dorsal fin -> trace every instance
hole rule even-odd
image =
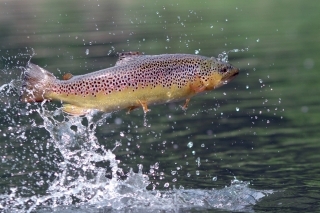
[[[72,78],[74,76],[70,73],[67,73],[63,75],[62,79],[64,80],[68,80]]]
[[[130,61],[135,59],[135,57],[142,55],[140,52],[136,51],[137,52],[127,52],[119,53],[119,58],[115,65],[116,66],[123,65]]]

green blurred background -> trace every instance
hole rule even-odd
[[[125,51],[140,51],[146,54],[181,53],[197,54],[216,57],[224,51],[236,49],[241,51],[229,53],[229,62],[241,69],[240,75],[228,85],[200,97],[193,98],[186,114],[179,107],[179,103],[151,107],[152,111],[148,115],[149,128],[143,127],[143,114],[140,109],[126,116],[125,112],[117,112],[102,126],[97,129],[97,135],[101,144],[112,147],[117,140],[123,144],[114,151],[126,171],[131,167],[137,170],[137,164],[143,164],[146,173],[155,162],[159,162],[161,170],[166,176],[165,180],[155,179],[162,184],[176,178],[175,185],[182,185],[187,188],[218,188],[229,184],[234,175],[241,180],[251,181],[253,188],[285,190],[281,196],[266,199],[255,208],[264,212],[268,207],[279,208],[283,212],[319,210],[320,134],[319,90],[320,2],[296,0],[244,1],[233,0],[227,1],[175,1],[171,0],[153,1],[133,1],[127,0],[109,1],[77,0],[65,1],[19,1],[0,1],[0,52],[1,86],[13,79],[19,79],[21,72],[7,72],[17,65],[24,65],[34,52],[32,61],[59,76],[68,72],[79,74],[94,71],[114,65],[117,53]],[[23,150],[31,150],[52,160],[59,158],[58,151],[53,148],[40,152],[32,141],[26,141],[22,147],[16,145],[12,137],[1,135],[0,140],[1,156],[14,156],[3,164],[0,185],[4,191],[9,184],[16,186],[24,185],[17,179],[29,180],[28,174],[34,172],[32,154]],[[12,122],[7,121],[8,111],[2,110],[0,131],[9,134]],[[3,109],[13,106],[23,107],[15,94],[7,99],[2,99],[1,104]],[[44,144],[48,135],[45,130],[35,130],[29,134],[41,136]],[[55,166],[44,161],[39,171],[55,170]],[[18,173],[22,167],[25,171],[18,179],[6,174]],[[28,117],[22,117],[23,123],[29,129]],[[194,145],[191,149],[186,146],[190,140]],[[17,162],[25,158],[31,158],[28,162]],[[214,183],[211,177],[219,177]],[[39,193],[44,193],[45,188],[41,188]],[[38,115],[32,115],[35,120]],[[178,170],[178,174],[171,173]]]

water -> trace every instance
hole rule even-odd
[[[131,3],[126,1],[108,2],[84,1],[67,4],[61,1],[31,2],[0,2],[1,49],[0,53],[0,152],[1,160],[0,183],[0,209],[9,212],[157,212],[161,211],[168,212],[318,212],[320,207],[319,184],[319,129],[320,121],[318,92],[319,88],[318,59],[319,49],[317,21],[319,17],[320,4],[315,1],[307,3],[298,0],[285,2],[269,1],[263,4],[232,1],[227,3],[209,2],[152,2],[146,1]],[[22,69],[28,60],[45,67],[59,77],[66,73],[81,74],[114,65],[117,52],[138,50],[150,54],[175,53],[197,53],[201,55],[220,57],[241,68],[240,75],[231,82],[216,90],[192,99],[186,112],[180,108],[183,102],[150,107],[151,111],[144,115],[142,110],[136,110],[127,115],[124,111],[111,114],[94,113],[80,119],[63,115],[60,110],[61,103],[23,104],[18,101],[18,95]]]

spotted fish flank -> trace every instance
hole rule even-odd
[[[202,56],[185,54],[142,55],[138,52],[131,52],[127,53],[121,53],[115,66],[95,72],[83,75],[73,76],[69,74],[64,75],[63,80],[59,80],[50,73],[39,66],[29,63],[25,71],[25,75],[21,98],[22,101],[27,102],[49,100],[59,100],[65,103],[64,111],[70,114],[81,115],[86,113],[93,109],[108,112],[120,110],[126,108],[130,110],[140,107],[146,112],[149,104],[157,104],[181,100],[186,100],[184,107],[186,107],[191,97],[201,92],[214,89],[226,83],[239,73],[239,70],[231,65],[215,59]]]

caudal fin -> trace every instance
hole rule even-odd
[[[24,77],[21,91],[20,100],[23,102],[41,102],[46,99],[46,94],[50,89],[50,83],[51,83],[56,79],[54,75],[53,74],[38,66],[29,62],[24,72]]]

